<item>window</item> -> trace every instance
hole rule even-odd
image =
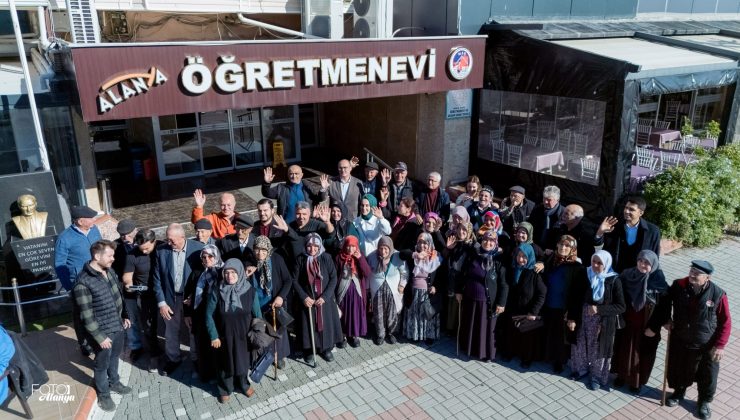
[[[482,90],[481,97],[478,148],[479,158],[519,168],[548,174],[594,185],[598,184],[602,139],[606,106],[604,102],[571,98],[498,91]]]

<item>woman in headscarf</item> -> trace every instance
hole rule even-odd
[[[304,307],[299,317],[301,326],[299,340],[303,348],[304,360],[307,364],[313,365],[314,361],[311,337],[311,329],[314,333],[316,350],[324,360],[330,362],[334,360],[332,350],[334,346],[342,341],[342,334],[335,294],[337,285],[337,276],[335,264],[330,255],[326,255],[320,235],[311,232],[306,238],[304,253],[297,258],[298,275],[294,282],[294,289]],[[308,311],[312,311],[313,324],[311,324]]]
[[[625,306],[621,283],[618,279],[618,275],[612,269],[612,257],[607,251],[601,250],[592,255],[591,266],[586,270],[589,284],[582,298],[580,309],[568,314],[567,328],[575,334],[575,343],[571,342],[571,368],[573,378],[579,378],[588,375],[586,382],[589,389],[596,390],[602,387],[608,387],[609,370],[614,343],[614,339],[621,314],[625,311]]]
[[[464,265],[464,280],[457,283],[456,298],[462,309],[458,341],[460,349],[471,357],[487,361],[495,361],[496,351],[496,342],[494,333],[498,316],[504,312],[508,293],[508,285],[506,281],[506,271],[501,262],[496,232],[492,230],[487,232],[481,237],[479,246],[475,247],[468,257]]]
[[[381,236],[390,234],[391,227],[387,219],[384,218],[382,210],[378,206],[376,198],[370,194],[366,194],[362,197],[360,209],[360,216],[356,217],[352,224],[354,229],[350,234],[357,234],[359,241],[359,249],[362,255],[366,256],[375,251],[378,241]]]
[[[447,307],[445,328],[449,334],[456,334],[459,322],[459,305],[454,293],[458,288],[458,283],[464,282],[463,273],[465,263],[471,248],[475,246],[476,238],[473,232],[473,228],[471,222],[461,221],[456,227],[455,231],[450,231],[446,242],[446,246],[443,252],[444,259],[447,270]]]
[[[486,232],[490,230],[494,231],[499,236],[503,231],[503,226],[500,217],[493,211],[489,210],[483,214],[483,222],[477,232],[479,237],[482,237]]]
[[[470,222],[470,218],[468,213],[465,207],[460,206],[456,206],[451,212],[451,217],[449,223],[443,227],[444,236],[448,236],[455,232],[458,225],[463,222]]]
[[[577,240],[569,235],[563,235],[558,241],[555,252],[551,254],[544,264],[543,276],[547,290],[544,307],[542,313],[545,324],[544,328],[546,357],[552,364],[555,373],[562,372],[564,363],[568,360],[569,347],[566,345],[565,338],[566,323],[565,318],[566,312],[569,316],[574,311],[579,311],[583,301],[584,290],[588,283],[585,267],[577,260]]]
[[[652,250],[643,250],[638,254],[636,267],[625,270],[619,276],[626,303],[626,310],[624,316],[625,328],[616,332],[614,356],[612,362],[612,371],[618,375],[613,385],[620,387],[626,383],[634,393],[639,393],[649,379],[655,360],[660,337],[661,326],[669,319],[670,307],[666,300],[668,285],[659,264],[658,256]]]
[[[445,247],[445,240],[440,230],[442,226],[443,222],[439,215],[434,212],[427,212],[423,218],[423,231],[428,233],[432,236],[435,250],[442,252]]]
[[[409,262],[411,274],[411,287],[405,289],[403,300],[406,310],[404,318],[404,336],[413,341],[425,340],[428,345],[432,344],[435,339],[439,338],[440,326],[439,308],[441,303],[435,285],[436,273],[442,262],[442,257],[435,251],[432,236],[425,232],[418,234],[415,250],[412,254]],[[423,307],[428,299],[436,313],[428,317]]]
[[[348,341],[351,347],[360,347],[359,337],[367,335],[367,318],[366,313],[368,280],[371,275],[371,270],[365,258],[360,252],[357,237],[350,235],[345,238],[341,252],[336,258],[338,282],[336,294],[336,298],[340,312],[340,320],[342,332],[346,338],[340,342],[339,347],[343,349]]]
[[[257,266],[251,278],[252,285],[255,289],[260,308],[263,314],[271,313],[273,309],[282,308],[288,310],[287,301],[292,285],[292,278],[286,264],[281,256],[273,252],[273,248],[268,236],[259,236],[255,239],[253,247]],[[277,342],[278,368],[283,369],[285,365],[285,359],[290,353],[289,338],[286,326],[280,326],[277,331],[280,336]],[[272,316],[268,316],[264,320],[272,326],[273,321]]]
[[[239,259],[231,258],[223,265],[221,282],[212,288],[207,300],[206,313],[206,325],[213,349],[219,365],[217,385],[219,396],[219,402],[224,403],[228,401],[232,392],[236,389],[248,397],[254,395],[254,389],[250,386],[248,375],[251,364],[251,354],[248,344],[248,335],[253,317],[263,317],[260,308],[255,289],[247,279],[244,270],[243,264]]]
[[[219,250],[215,245],[209,244],[204,246],[200,254],[203,265],[203,270],[197,272],[196,281],[188,283],[188,290],[184,291],[187,298],[184,303],[185,316],[191,318],[191,326],[197,358],[194,364],[198,377],[205,382],[215,378],[217,368],[211,347],[211,338],[206,327],[206,303],[212,288],[218,281],[221,275],[220,271],[224,264],[221,258]]]
[[[512,269],[508,271],[509,292],[507,302],[506,310],[499,321],[504,327],[500,342],[502,354],[505,360],[518,355],[520,359],[522,368],[529,368],[533,360],[538,356],[536,350],[540,348],[539,331],[533,330],[522,332],[515,325],[513,317],[525,317],[528,322],[536,320],[545,301],[547,289],[540,275],[534,271],[535,255],[533,248],[530,244],[522,243],[516,249]]]
[[[533,249],[535,257],[535,262],[540,261],[544,261],[545,257],[545,253],[541,247],[533,242],[533,226],[528,222],[522,222],[515,228],[513,238],[513,244],[510,240],[510,244],[508,255],[510,259],[508,262],[509,265],[514,265],[519,245],[524,244],[529,244]]]
[[[396,248],[400,251],[415,249],[416,240],[422,229],[421,225],[423,222],[422,218],[415,213],[416,205],[413,198],[409,197],[403,197],[400,201],[397,210],[398,213],[391,224],[391,232],[389,235],[392,239]]]
[[[394,334],[399,324],[401,311],[403,307],[402,298],[408,279],[409,272],[405,263],[401,258],[399,252],[395,251],[392,241],[389,236],[382,236],[378,243],[378,248],[368,258],[368,262],[372,271],[369,284],[371,300],[371,310],[373,314],[373,322],[376,335],[373,342],[377,345],[381,345],[384,339],[391,344],[395,344],[397,340]]]
[[[334,230],[324,242],[327,251],[332,257],[336,257],[340,252],[345,237],[349,235],[353,235],[357,236],[358,234],[351,220],[346,217],[343,213],[343,207],[341,203],[332,199],[329,206],[330,210],[330,223],[334,226]]]

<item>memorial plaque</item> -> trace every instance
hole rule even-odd
[[[51,279],[56,278],[54,263],[54,253],[57,236],[45,236],[45,237],[16,241],[11,242],[11,248],[21,270],[23,279],[21,283],[28,284]]]

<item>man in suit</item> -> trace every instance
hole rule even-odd
[[[629,196],[623,210],[623,219],[619,220],[612,216],[606,217],[597,230],[594,240],[594,246],[603,248],[610,253],[613,259],[612,268],[620,274],[623,270],[636,266],[638,253],[645,249],[653,251],[656,255],[660,255],[661,231],[655,224],[649,222],[642,217],[646,208],[646,200],[640,196]]]
[[[237,233],[228,235],[221,239],[216,244],[221,253],[222,260],[225,261],[231,258],[238,258],[245,266],[250,265],[257,266],[253,249],[255,237],[252,233],[254,224],[252,218],[244,214],[240,214],[235,220],[235,226]]]
[[[265,197],[277,200],[277,214],[284,218],[287,224],[295,220],[295,204],[302,201],[308,202],[312,207],[327,199],[327,195],[326,191],[330,184],[328,175],[325,174],[320,176],[321,189],[317,192],[307,181],[303,180],[303,173],[301,167],[297,165],[291,165],[288,169],[288,175],[289,181],[271,186],[274,176],[272,168],[268,167],[264,169],[264,181],[261,188],[261,193]]]
[[[333,178],[329,187],[329,194],[330,198],[340,203],[343,207],[343,214],[346,214],[348,219],[352,220],[359,215],[360,204],[364,189],[362,181],[351,175],[352,164],[349,160],[343,159],[338,162],[338,176]]]
[[[203,248],[203,244],[186,238],[184,229],[180,224],[174,223],[168,226],[166,233],[166,244],[158,248],[154,259],[153,284],[160,314],[165,322],[165,351],[167,362],[164,368],[164,373],[169,375],[181,364],[180,347],[180,328],[183,321],[183,297],[187,282],[193,270],[200,266],[200,252]]]

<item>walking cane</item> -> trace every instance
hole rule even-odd
[[[672,328],[670,326],[667,330],[667,339],[665,359],[664,366],[664,371],[662,387],[662,391],[661,406],[666,406],[666,397],[667,379],[669,358],[670,338]]]
[[[274,372],[275,380],[277,380],[278,359],[277,346],[277,339],[275,339],[274,342]],[[277,334],[276,319],[276,312],[277,308],[273,307],[273,328]]]
[[[459,357],[459,342],[460,338],[461,320],[461,302],[458,302],[458,324],[457,329],[456,350],[456,356]],[[456,298],[454,302],[457,302]]]
[[[313,307],[309,307],[308,310],[309,316],[311,344],[314,362],[312,367],[315,368],[316,366],[316,352],[315,343],[314,326],[312,310]]]

